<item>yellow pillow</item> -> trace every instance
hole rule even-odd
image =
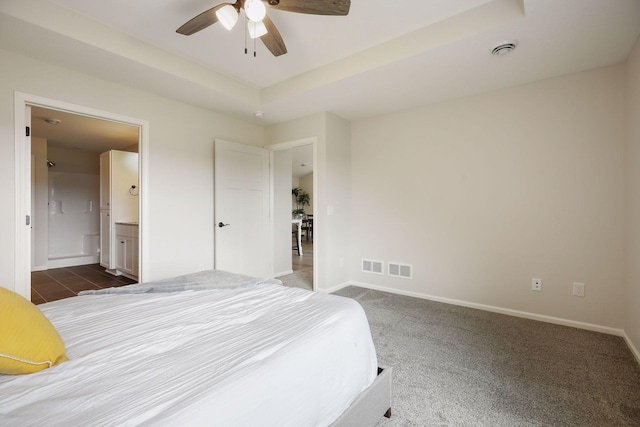
[[[68,360],[65,354],[65,346],[60,336],[51,323],[35,305],[21,296],[0,286],[0,374],[8,374],[15,375],[36,372]]]

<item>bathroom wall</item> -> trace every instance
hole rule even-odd
[[[53,147],[49,145],[47,154],[50,161],[54,162],[55,166],[49,168],[48,186],[49,190],[48,205],[48,268],[56,268],[77,265],[98,263],[99,226],[99,153]]]
[[[32,169],[31,182],[31,230],[32,236],[31,243],[32,247],[31,258],[31,271],[39,271],[47,269],[48,257],[48,177],[47,156],[47,140],[44,138],[31,137],[31,151],[32,155],[31,164]]]

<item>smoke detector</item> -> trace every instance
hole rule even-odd
[[[254,116],[257,120],[263,119],[264,115],[264,112],[260,111],[255,111]]]
[[[518,43],[515,41],[504,41],[494,47],[491,53],[496,56],[500,56],[508,54],[512,52],[516,48]]]

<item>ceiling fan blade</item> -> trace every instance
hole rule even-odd
[[[225,6],[232,3],[222,3],[200,14],[188,21],[175,31],[184,35],[191,35],[217,22],[218,20],[215,12]]]
[[[267,4],[272,8],[285,11],[309,14],[324,15],[346,15],[349,13],[350,5],[350,0],[266,0]]]
[[[268,16],[264,17],[263,22],[266,27],[268,32],[260,38],[269,51],[276,57],[287,53],[286,47],[282,37],[272,21]]]

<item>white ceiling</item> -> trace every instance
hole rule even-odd
[[[289,53],[274,58],[259,41],[256,58],[244,54],[244,35],[240,26],[229,32],[217,24],[189,37],[175,33],[177,28],[195,15],[219,3],[215,0],[3,0],[0,4],[0,47],[135,87],[262,124],[276,123],[323,111],[354,120],[416,107],[624,61],[640,32],[640,0],[353,0],[347,17],[304,15],[267,9],[283,37]],[[495,57],[489,51],[503,40],[517,40],[518,48],[510,55]],[[252,117],[256,110],[265,112],[262,121]]]
[[[136,151],[139,140],[139,128],[135,126],[54,110],[38,107],[31,107],[31,120],[32,136],[47,139],[47,144],[50,146],[96,152],[101,153],[113,149],[132,151]],[[45,119],[53,119],[60,122],[56,124],[48,123]]]

